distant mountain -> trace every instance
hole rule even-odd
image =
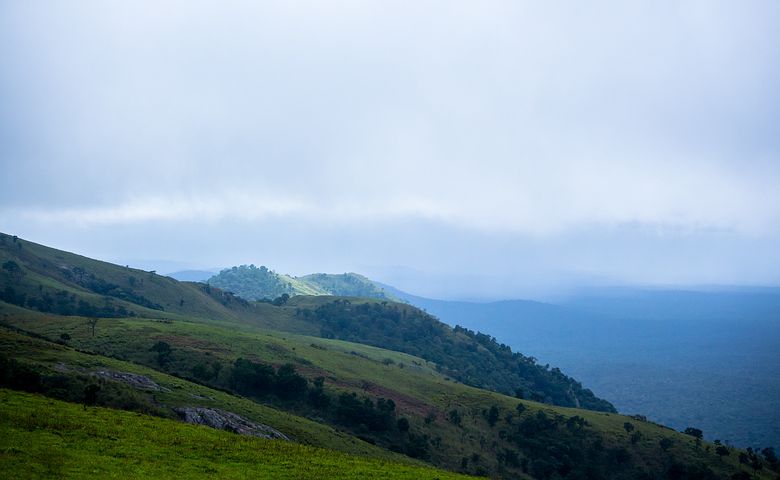
[[[173,278],[180,281],[199,282],[204,282],[213,276],[214,276],[215,272],[206,270],[183,270],[180,271],[169,273],[166,276]]]
[[[223,270],[206,281],[209,284],[233,293],[247,300],[271,300],[285,294],[292,296],[299,295],[311,295],[318,296],[325,295],[384,299],[391,300],[396,299],[392,295],[388,295],[383,289],[367,278],[355,273],[333,274],[316,273],[300,277],[295,277],[278,273],[263,266],[257,267],[253,265],[242,265]]]

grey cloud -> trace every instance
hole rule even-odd
[[[369,264],[408,267],[422,261],[427,271],[444,272],[452,260],[444,254],[465,251],[475,237],[485,249],[471,267],[496,276],[498,259],[518,253],[507,245],[557,245],[535,271],[578,270],[579,257],[560,262],[573,250],[587,256],[577,239],[595,235],[606,251],[628,243],[657,252],[659,230],[669,259],[697,269],[708,262],[687,262],[689,238],[720,245],[709,257],[715,265],[697,278],[675,269],[638,276],[650,263],[604,258],[583,268],[591,275],[636,281],[728,281],[770,280],[752,254],[740,268],[731,267],[740,248],[757,252],[780,232],[780,149],[778,144],[780,49],[775,25],[780,9],[776,2],[546,2],[83,2],[67,4],[4,3],[0,8],[0,225],[53,240],[86,236],[114,240],[113,231],[155,233],[162,222],[187,226],[178,231],[223,239],[212,248],[222,249],[240,232],[265,230],[288,240],[294,233],[309,238],[332,226],[374,243],[394,228],[404,232],[403,238],[437,237],[411,255],[397,258],[378,249]],[[346,235],[323,235],[323,245],[337,264],[353,264],[354,245]],[[200,247],[174,260],[199,263]],[[129,254],[107,245],[99,251],[118,258]],[[163,258],[151,246],[145,256]],[[200,231],[190,224],[205,219]]]

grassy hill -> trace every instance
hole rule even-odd
[[[83,278],[102,278],[92,271],[93,261],[7,237],[1,242],[3,294],[15,302],[0,302],[0,322],[17,331],[2,335],[1,350],[23,373],[27,367],[40,373],[42,392],[60,398],[83,401],[96,369],[131,372],[146,376],[171,391],[151,393],[116,386],[113,380],[97,382],[108,406],[124,403],[130,408],[173,418],[172,408],[195,406],[220,408],[276,428],[297,441],[388,460],[403,454],[452,471],[506,478],[729,478],[742,470],[759,478],[775,478],[766,461],[756,472],[737,461],[742,452],[724,447],[726,457],[716,455],[717,446],[637,418],[523,400],[461,383],[456,375],[464,372],[456,357],[471,349],[473,362],[501,359],[500,365],[523,361],[491,339],[445,328],[411,306],[378,300],[295,297],[285,305],[245,302],[212,287],[167,281],[158,284],[172,295],[194,292],[188,306],[165,298],[144,283],[127,292],[108,289],[112,295],[100,295],[60,273],[63,268],[51,259],[61,256],[67,270],[84,268]],[[66,290],[77,299],[121,305],[134,315],[99,317],[40,310],[39,292]],[[361,341],[370,343],[374,332],[396,341],[391,350],[345,340],[356,325]],[[163,300],[163,311],[134,303],[132,295]],[[126,269],[97,261],[97,265],[119,282]],[[428,350],[412,338],[416,328]],[[35,283],[44,279],[50,283],[38,289]],[[441,357],[423,357],[434,351]],[[17,254],[35,249],[37,254]],[[18,268],[4,266],[11,260]]]
[[[208,279],[207,283],[233,293],[248,300],[272,300],[285,294],[290,296],[301,295],[323,295],[389,299],[395,299],[367,278],[356,273],[330,274],[320,273],[297,277],[277,273],[264,266],[257,267],[253,265],[243,265],[225,269]]]
[[[420,356],[437,363],[443,372],[469,385],[487,388],[512,395],[521,390],[524,397],[562,405],[613,411],[613,407],[558,370],[545,368],[485,336],[466,330],[456,331],[417,309],[406,305],[390,303],[382,304],[374,303],[372,308],[381,310],[357,319],[353,314],[367,307],[357,306],[354,312],[325,296],[296,297],[287,304],[275,305],[263,302],[250,302],[207,284],[180,282],[154,273],[122,267],[49,248],[5,235],[0,235],[0,264],[12,267],[0,269],[0,300],[42,313],[99,318],[152,318],[167,321],[190,321],[194,318],[213,324],[248,324],[255,327],[319,336],[329,336],[393,349]],[[239,278],[246,273],[268,277],[277,275],[266,268],[235,268]],[[348,319],[353,326],[375,320],[386,325],[382,328],[339,328]],[[341,321],[326,324],[333,314],[341,315]],[[322,283],[333,280],[328,276],[318,276]],[[325,310],[340,310],[325,316]],[[352,299],[360,303],[372,302]]]
[[[31,394],[0,389],[0,468],[8,478],[262,478],[289,479],[328,478],[360,479],[369,478],[404,479],[456,479],[464,476],[419,465],[411,465],[340,453],[290,442],[238,436],[232,433],[129,412],[97,407],[88,408]]]

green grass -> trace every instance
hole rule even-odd
[[[231,433],[128,412],[95,407],[84,409],[80,406],[29,394],[0,389],[0,469],[7,478],[260,478],[293,479],[330,478],[356,479],[373,478],[425,480],[467,478],[460,475],[427,467],[400,464],[350,455],[288,442],[242,437]]]
[[[7,356],[34,366],[40,371],[49,374],[88,374],[101,370],[131,373],[146,376],[169,391],[147,392],[137,392],[148,398],[150,403],[170,407],[200,407],[217,408],[235,413],[256,422],[269,425],[281,431],[297,442],[370,457],[410,463],[415,461],[372,445],[322,423],[317,422],[252,401],[248,399],[175,377],[144,366],[99,355],[86,354],[65,346],[55,344],[0,328],[0,352]]]
[[[503,419],[519,404],[525,405],[524,419],[542,411],[568,418],[576,415],[585,418],[605,448],[627,448],[633,464],[655,475],[662,475],[672,460],[689,465],[706,465],[724,478],[739,470],[736,450],[722,460],[716,457],[711,444],[696,445],[692,438],[654,424],[636,421],[621,415],[558,407],[516,399],[457,383],[438,373],[434,365],[414,356],[355,343],[317,338],[318,329],[295,318],[296,308],[316,306],[333,298],[295,297],[283,309],[266,304],[248,305],[201,291],[199,287],[143,272],[97,261],[23,241],[20,255],[6,237],[6,246],[0,246],[0,262],[12,257],[22,262],[25,270],[24,280],[33,291],[39,283],[47,288],[61,288],[87,298],[94,294],[63,281],[58,272],[62,265],[80,266],[113,283],[127,285],[128,274],[144,280],[137,290],[152,301],[165,305],[165,312],[136,308],[138,318],[100,319],[93,338],[85,318],[38,313],[0,302],[0,322],[57,340],[62,333],[69,333],[73,347],[103,355],[89,355],[47,342],[9,333],[0,335],[0,353],[52,370],[58,363],[91,371],[102,367],[146,375],[172,391],[153,395],[156,402],[170,406],[208,406],[225,409],[272,426],[306,444],[387,460],[413,462],[325,424],[303,418],[293,405],[265,405],[189,382],[193,365],[203,361],[224,363],[224,375],[212,382],[215,387],[228,388],[226,378],[230,365],[238,356],[276,365],[291,362],[309,379],[324,375],[329,394],[347,391],[369,396],[393,398],[398,406],[398,415],[410,419],[412,433],[427,435],[431,446],[430,463],[453,470],[461,469],[461,459],[479,454],[480,464],[469,463],[468,472],[476,472],[478,467],[491,474],[508,473],[497,457],[508,448],[518,448],[501,435],[515,428]],[[175,350],[163,374],[149,349],[158,340],[169,342]],[[494,405],[500,408],[502,419],[493,428],[488,425],[482,412]],[[639,442],[631,443],[622,425],[630,421],[643,436]],[[464,419],[460,427],[445,419],[451,409],[458,409]],[[669,452],[661,452],[658,441],[667,436],[675,441]],[[526,478],[516,469],[509,469],[508,476]],[[763,471],[755,478],[775,478],[775,474]],[[423,422],[430,413],[437,417],[433,422]]]
[[[673,457],[676,462],[707,465],[726,477],[739,468],[735,453],[721,461],[703,445],[698,448],[691,437],[651,423],[638,421],[622,415],[559,407],[511,398],[500,394],[467,386],[447,379],[422,359],[405,354],[353,343],[281,332],[258,331],[247,325],[231,328],[212,323],[184,322],[162,323],[147,319],[106,319],[98,326],[96,338],[92,338],[81,317],[61,317],[28,312],[24,315],[9,315],[12,324],[56,339],[62,331],[73,336],[71,343],[83,349],[108,352],[154,366],[148,346],[162,337],[174,346],[174,360],[170,368],[182,375],[194,359],[207,357],[228,362],[239,356],[276,364],[293,361],[308,377],[323,375],[327,377],[326,386],[331,391],[349,391],[393,398],[398,406],[399,414],[410,419],[413,429],[439,441],[439,445],[431,451],[431,463],[445,468],[459,469],[460,459],[478,453],[482,458],[480,466],[495,473],[499,468],[494,455],[510,445],[501,438],[501,431],[511,429],[502,418],[519,404],[525,405],[524,417],[535,415],[539,410],[568,418],[577,415],[585,418],[607,448],[627,447],[633,459],[650,471],[663,470]],[[138,365],[100,356],[82,354],[71,349],[14,334],[0,337],[0,349],[10,355],[51,367],[61,362],[80,368],[94,369],[99,366],[146,375],[162,385],[171,388],[171,393],[156,394],[156,400],[169,405],[210,406],[231,411],[272,426],[306,443],[374,457],[391,458],[391,453],[321,424]],[[493,405],[500,407],[502,420],[492,429],[481,412]],[[641,441],[632,445],[622,425],[628,421],[643,435]],[[459,427],[446,420],[447,412],[455,408],[463,415],[463,424]],[[675,443],[668,453],[660,451],[659,440],[665,437],[673,439]],[[424,418],[429,412],[437,415],[434,422],[425,425]],[[214,400],[194,400],[193,396],[208,397]],[[386,365],[384,359],[391,359],[394,363]]]

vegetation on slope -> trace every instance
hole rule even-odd
[[[9,236],[0,234],[0,292],[5,292],[1,300],[25,308],[47,313],[93,317],[140,317],[174,321],[196,317],[213,322],[242,322],[274,329],[345,339],[410,353],[435,362],[449,375],[467,384],[564,406],[571,406],[608,411],[614,410],[608,402],[597,398],[588,390],[556,369],[548,369],[535,364],[532,358],[515,353],[487,336],[462,329],[456,331],[411,306],[396,304],[349,307],[335,303],[321,304],[325,298],[295,298],[285,309],[266,303],[249,302],[211,285],[180,282],[148,272],[117,266],[49,248]],[[277,275],[267,269],[246,267],[254,275]],[[341,276],[316,276],[323,285]],[[334,315],[341,317],[337,322],[325,325]],[[350,328],[338,328],[345,322],[350,324]],[[318,309],[316,314],[311,314],[312,307]]]
[[[264,266],[257,267],[253,265],[242,265],[223,270],[207,280],[208,284],[215,286],[249,300],[272,300],[285,295],[289,296],[302,295],[324,295],[390,299],[388,295],[367,278],[361,275],[353,273],[335,274],[326,274],[320,273],[297,277],[277,273]]]
[[[55,315],[0,302],[0,319],[4,323],[70,346],[57,346],[47,342],[39,348],[15,340],[2,347],[11,358],[57,370],[59,364],[72,365],[75,349],[115,357],[111,362],[128,361],[172,375],[184,386],[184,377],[215,388],[247,395],[245,400],[211,389],[194,395],[213,398],[224,408],[257,420],[248,404],[274,412],[285,410],[295,418],[306,417],[341,429],[343,437],[324,435],[337,443],[358,437],[375,444],[374,451],[406,453],[451,470],[509,478],[725,478],[748,472],[760,478],[774,478],[765,461],[760,469],[751,467],[749,453],[710,444],[639,419],[609,413],[554,407],[455,383],[445,367],[420,357],[361,344],[278,331],[284,329],[320,336],[322,324],[316,317],[317,308],[334,304],[332,297],[294,297],[286,305],[254,304],[228,296],[214,287],[203,285],[192,288],[202,305],[216,305],[213,316],[174,311],[176,303],[161,297],[159,304],[171,309],[161,317],[158,310],[137,306],[150,317],[105,318]],[[345,315],[360,305],[380,305],[378,320],[393,310],[419,312],[412,307],[369,300],[349,299],[349,305],[339,299]],[[78,298],[91,292],[54,276],[39,276],[54,288],[69,288]],[[449,330],[455,339],[452,349],[461,342],[465,347],[490,352],[464,331]],[[191,285],[160,284],[175,295]],[[20,257],[13,257],[26,276],[34,273]],[[414,331],[412,322],[398,327],[401,337]],[[293,437],[304,438],[314,427],[299,427]],[[138,293],[149,299],[160,293],[139,287]],[[154,395],[155,404],[173,405],[175,401]],[[190,395],[182,389],[170,388],[166,395]],[[423,317],[416,317],[422,330],[431,326]],[[55,250],[40,248],[47,256],[60,254]],[[123,268],[95,262],[106,270]],[[34,261],[51,262],[43,253]],[[187,402],[210,402],[189,396]],[[8,286],[19,286],[3,276]],[[133,309],[137,304],[119,299]],[[112,395],[127,391],[108,389]],[[159,380],[159,372],[147,375]],[[743,454],[748,464],[738,463]]]
[[[358,303],[343,298],[311,308],[299,308],[297,316],[315,323],[321,328],[321,336],[378,346],[411,354],[435,363],[441,372],[466,384],[496,391],[512,396],[565,406],[585,408],[600,411],[615,412],[614,407],[608,402],[598,398],[578,382],[565,375],[557,368],[550,369],[536,364],[535,359],[512,351],[508,346],[498,343],[493,337],[458,327],[453,329],[418,309],[404,305],[379,302]]]
[[[259,478],[291,479],[326,478],[360,479],[367,478],[410,479],[447,479],[466,478],[460,475],[422,466],[396,463],[345,454],[284,441],[260,439],[138,414],[97,407],[88,408],[35,395],[0,389],[0,469],[10,478]]]
[[[404,458],[338,431],[324,424],[285,412],[271,405],[265,405],[149,368],[132,363],[76,350],[66,345],[58,344],[0,327],[0,386],[44,395],[65,401],[84,402],[88,391],[92,389],[90,404],[128,410],[169,418],[179,418],[176,408],[214,408],[235,413],[251,421],[271,426],[297,442],[375,458],[398,460]],[[137,386],[100,373],[113,372],[126,376],[131,375],[148,379],[146,383],[160,387]]]
[[[94,338],[82,317],[54,317],[33,313],[4,317],[15,324],[34,329],[48,338],[59,338],[63,331],[72,337],[67,342],[81,349],[101,351],[168,371],[180,377],[193,375],[197,366],[206,359],[223,363],[220,374],[203,382],[230,390],[234,371],[242,367],[237,358],[250,358],[253,365],[265,365],[277,373],[282,365],[294,363],[298,372],[306,378],[307,394],[282,400],[274,390],[273,379],[264,393],[237,387],[256,402],[321,420],[384,448],[423,453],[422,457],[437,466],[475,474],[488,474],[501,477],[576,478],[588,474],[597,478],[655,478],[665,476],[669,470],[688,472],[675,478],[727,478],[741,469],[737,461],[740,452],[728,448],[728,456],[719,460],[714,446],[647,422],[619,415],[555,407],[509,397],[448,381],[432,364],[412,356],[353,343],[280,333],[246,330],[185,322],[162,323],[140,318],[105,320]],[[391,418],[396,421],[384,427],[372,424],[383,398],[396,403]],[[161,339],[170,342],[172,353],[162,366],[158,364],[157,353],[148,349]],[[311,401],[318,378],[324,378],[323,392],[329,399],[324,408]],[[36,360],[55,364],[63,363],[59,352],[42,349]],[[412,451],[398,441],[411,439],[411,434]],[[20,346],[15,350],[20,356],[29,348]],[[345,393],[359,402],[342,401]],[[631,433],[624,428],[627,422],[633,424]],[[408,422],[408,431],[403,425],[402,418]],[[197,396],[213,395],[202,391]],[[368,399],[373,408],[365,408]]]

